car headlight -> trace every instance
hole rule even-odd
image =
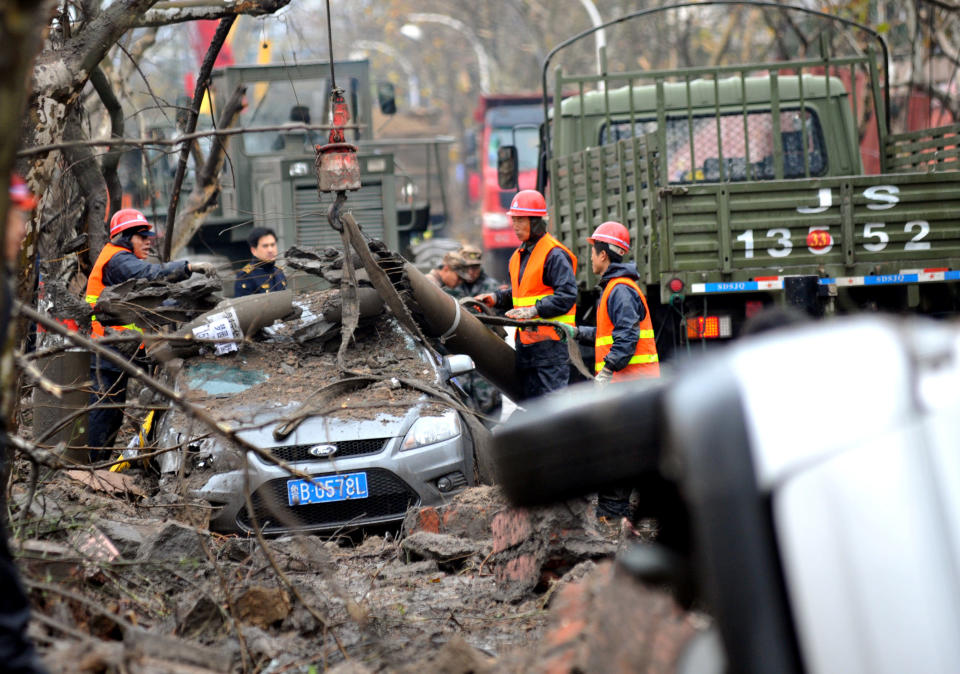
[[[401,445],[401,450],[408,450],[454,438],[461,433],[459,417],[454,410],[448,410],[440,416],[424,416],[416,420],[407,433]]]

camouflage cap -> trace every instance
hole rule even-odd
[[[464,244],[458,252],[465,262],[466,266],[478,266],[482,264],[482,251],[478,247],[468,244]]]
[[[462,256],[459,251],[452,251],[445,253],[442,260],[443,264],[455,271],[459,271],[468,266],[467,262]]]

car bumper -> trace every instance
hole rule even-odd
[[[406,451],[399,451],[400,438],[392,438],[378,454],[346,458],[296,462],[289,465],[310,476],[366,472],[368,481],[368,498],[317,504],[289,506],[287,496],[287,481],[295,478],[284,468],[255,456],[249,458],[247,471],[236,470],[214,475],[200,488],[192,492],[193,496],[208,501],[217,508],[210,522],[210,528],[217,531],[249,533],[255,530],[247,508],[245,492],[249,488],[257,523],[265,533],[282,533],[292,531],[333,531],[353,527],[402,521],[409,508],[418,505],[439,505],[474,481],[472,456],[466,437],[462,434],[445,441]],[[454,488],[441,492],[436,482],[447,476]]]

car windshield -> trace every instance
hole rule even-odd
[[[241,126],[246,127],[272,127],[292,123],[324,124],[329,95],[325,78],[312,80],[291,80],[254,82],[248,85],[250,103],[241,114]],[[288,139],[284,135],[297,135],[301,142],[308,135],[307,142],[319,142],[322,135],[318,131],[307,134],[301,130],[287,132],[268,132],[242,135],[244,150],[248,155],[269,154],[283,150]],[[351,110],[351,120],[355,116]]]
[[[206,406],[225,418],[242,423],[256,416],[286,414],[277,410],[293,408],[317,399],[315,394],[344,379],[337,361],[340,332],[339,323],[326,321],[323,314],[340,299],[338,289],[301,294],[295,301],[300,311],[300,318],[276,323],[261,331],[255,339],[245,341],[238,351],[218,356],[211,350],[186,358],[177,383],[190,399]],[[422,392],[388,381],[381,381],[382,373],[390,372],[393,376],[438,385],[438,371],[427,352],[416,344],[391,316],[383,314],[362,320],[355,333],[355,343],[345,354],[345,364],[350,373],[369,374],[373,380],[354,391],[346,389],[338,394],[335,410],[327,402],[322,405],[324,414],[348,419],[373,419],[383,413],[400,414],[421,400]]]
[[[226,396],[242,392],[269,379],[270,375],[260,370],[241,367],[229,362],[217,362],[202,361],[188,364],[185,370],[185,376],[186,382],[190,389],[202,391],[210,395],[219,397]]]

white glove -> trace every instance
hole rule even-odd
[[[525,320],[539,317],[536,307],[531,307],[520,307],[514,308],[506,312],[505,317],[516,320]]]
[[[595,380],[595,384],[599,387],[603,387],[610,383],[614,372],[606,367],[603,367],[600,372],[596,375]]]
[[[194,262],[189,264],[189,270],[193,273],[203,273],[211,276],[216,275],[217,271],[216,266],[210,262]]]

